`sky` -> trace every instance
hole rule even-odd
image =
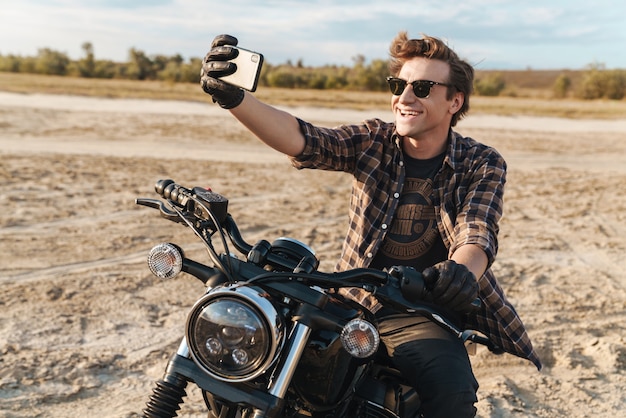
[[[240,46],[263,54],[266,61],[272,64],[301,61],[306,66],[353,65],[355,57],[362,55],[368,63],[375,59],[388,59],[388,45],[399,31],[406,30],[411,38],[419,38],[422,33],[443,39],[462,57],[478,69],[580,69],[599,64],[609,68],[626,69],[626,2],[622,0],[416,0],[410,1],[376,0],[46,0],[0,0],[0,55],[36,56],[40,48],[47,48],[67,54],[72,60],[84,57],[83,43],[91,42],[96,58],[126,62],[131,48],[142,51],[148,56],[180,54],[185,60],[204,57],[215,35],[227,33],[238,38]]]

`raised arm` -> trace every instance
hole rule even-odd
[[[219,78],[237,72],[236,64],[228,61],[237,56],[237,50],[232,47],[237,45],[237,39],[229,35],[218,35],[212,42],[211,50],[207,53],[203,61],[201,72],[201,86],[206,93],[212,96],[214,102],[218,103],[223,109],[229,109],[234,116],[261,140],[273,148],[290,156],[297,156],[304,150],[305,140],[296,118],[289,113],[263,103],[247,92],[238,87],[228,84]]]
[[[233,115],[244,125],[260,139],[265,143],[278,151],[290,156],[297,156],[303,152],[305,144],[305,140],[297,120],[294,116],[287,112],[278,109],[262,102],[257,99],[251,94],[246,92],[243,100],[240,105],[230,110]]]

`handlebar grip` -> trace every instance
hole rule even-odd
[[[192,193],[190,190],[176,183],[171,179],[158,180],[155,186],[155,190],[158,194],[167,199],[182,207],[184,207]]]
[[[175,186],[175,182],[171,179],[165,179],[163,180],[159,180],[155,185],[155,191],[161,196],[165,197],[164,194],[165,188],[173,183]]]

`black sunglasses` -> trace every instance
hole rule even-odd
[[[415,80],[410,83],[412,87],[414,93],[416,97],[421,98],[429,98],[431,88],[435,85],[440,85],[448,87],[452,85],[428,80]],[[408,83],[407,81],[396,77],[387,77],[387,81],[389,85],[390,90],[393,95],[401,95],[404,91]]]

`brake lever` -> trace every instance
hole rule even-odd
[[[386,306],[391,308],[400,312],[410,312],[414,311],[413,304],[406,299],[403,294],[400,287],[400,280],[391,276],[386,284],[377,288],[372,292],[375,297]]]
[[[136,204],[152,208],[159,210],[162,217],[173,222],[184,223],[179,214],[176,212],[166,207],[163,201],[154,199],[142,198],[138,198],[134,200]]]
[[[377,289],[374,295],[385,306],[390,307],[400,312],[422,315],[428,318],[438,325],[450,332],[458,338],[462,338],[463,330],[460,329],[450,321],[445,318],[436,310],[425,305],[408,301],[403,296],[399,286],[387,285]]]

